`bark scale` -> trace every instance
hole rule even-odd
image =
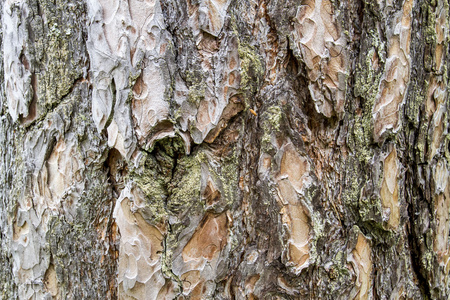
[[[6,0],[1,3],[1,25],[0,162],[1,294],[4,299],[443,299],[449,298],[449,216],[450,212],[448,82],[449,3],[444,0],[246,0],[116,1],[98,0]]]

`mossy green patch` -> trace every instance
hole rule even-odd
[[[348,138],[348,143],[352,148],[352,149],[360,161],[364,163],[368,163],[373,155],[373,150],[369,147],[371,140],[373,127],[370,120],[367,118],[356,118],[356,119],[353,125],[353,130],[352,134]]]
[[[188,91],[187,100],[189,103],[193,104],[197,107],[199,107],[201,101],[204,100],[206,90],[207,86],[205,80],[205,75],[198,71],[187,71],[186,74],[186,83],[188,87]]]
[[[164,244],[165,250],[163,254],[162,265],[162,270],[165,275],[177,282],[180,288],[182,285],[181,280],[172,272],[173,250],[179,246],[179,235],[189,224],[189,215],[200,215],[204,207],[200,197],[201,187],[201,169],[202,155],[198,152],[190,156],[184,156],[178,159],[170,182],[168,185],[169,196],[167,200],[166,210],[169,216],[173,216],[169,226],[170,229],[166,235]]]
[[[245,103],[245,109],[250,108],[251,99],[258,91],[260,86],[262,85],[265,71],[265,65],[262,58],[259,54],[256,45],[253,44],[254,40],[246,26],[246,22],[242,22],[238,16],[231,12],[231,29],[233,34],[236,39],[238,48],[239,60],[240,86],[240,92],[243,94]]]
[[[153,224],[159,223],[167,218],[167,213],[165,209],[165,203],[168,193],[164,177],[157,171],[161,168],[153,157],[146,157],[144,166],[139,173],[135,170],[132,170],[128,176],[142,191],[147,196],[147,200],[143,209],[143,215],[146,220]]]
[[[178,190],[174,192],[174,186],[177,178],[175,174],[178,169],[183,167],[185,161],[193,158],[184,155],[184,142],[178,137],[174,138],[165,138],[156,142],[150,152],[144,152],[141,161],[141,165],[136,168],[132,169],[127,177],[139,187],[145,195],[147,199],[143,213],[145,219],[153,224],[166,220],[169,215],[168,206],[171,202],[168,198],[173,199],[173,193],[181,193],[181,189],[177,186]]]
[[[76,81],[86,75],[88,61],[84,37],[85,17],[86,8],[83,2],[57,0],[49,1],[30,2],[30,12],[26,21],[30,23],[26,50],[25,54],[30,66],[29,67],[32,74],[31,81],[36,99],[36,104],[37,120],[41,120],[47,112],[51,110],[62,101],[64,97],[71,92]]]
[[[411,90],[410,96],[411,95],[408,99],[405,104],[405,115],[410,123],[416,128],[419,124],[420,109],[424,105],[425,101],[425,96],[429,86],[428,79],[420,83],[413,81],[410,86]]]
[[[358,64],[355,74],[355,81],[354,92],[355,96],[361,98],[361,111],[359,115],[356,115],[351,132],[348,138],[348,144],[361,162],[366,163],[372,158],[373,154],[370,145],[372,141],[373,131],[372,111],[379,91],[379,87],[381,76],[381,70],[374,70],[373,60],[374,56],[378,57],[382,62],[383,60],[384,44],[380,42],[379,37],[372,31],[368,34],[371,38],[371,46],[362,64]]]
[[[264,114],[268,117],[266,119],[270,126],[273,131],[278,132],[280,131],[281,124],[282,118],[282,111],[280,107],[278,106],[270,106]]]
[[[350,275],[349,270],[347,266],[347,262],[346,255],[343,251],[338,251],[334,257],[333,260],[334,264],[337,268],[338,274],[340,274],[346,276]]]
[[[170,193],[167,204],[167,208],[171,214],[179,215],[180,213],[201,209],[203,206],[200,198],[201,182],[201,163],[198,155],[192,156],[185,156],[178,160],[175,172],[171,181],[169,189]]]
[[[257,53],[255,48],[248,43],[240,42],[238,47],[238,51],[240,60],[241,77],[240,86],[241,90],[246,94],[255,94],[262,81],[262,77],[264,74],[264,68],[260,57]]]
[[[381,199],[377,194],[366,191],[368,182],[367,179],[367,175],[360,176],[365,173],[361,169],[358,159],[353,157],[348,160],[346,168],[348,168],[345,184],[342,195],[342,199],[346,207],[350,208],[361,226],[370,228],[371,235],[380,240],[385,240],[391,237],[391,234],[384,226],[382,214],[383,214],[383,209]],[[378,189],[381,185],[380,181],[375,189]]]
[[[436,45],[437,41],[436,30],[436,16],[434,11],[435,9],[436,3],[432,4],[424,2],[423,4],[422,2],[422,10],[426,12],[424,15],[426,16],[425,24],[424,29],[424,33],[425,41],[427,44]]]
[[[346,183],[344,187],[344,191],[342,197],[343,201],[346,206],[356,206],[359,201],[360,196],[363,183],[364,177],[359,175],[356,165],[357,163],[354,158],[348,161],[348,173],[347,171],[348,176],[346,179]]]
[[[239,162],[238,153],[235,147],[231,152],[231,155],[221,158],[221,166],[218,175],[221,181],[224,199],[227,206],[231,206],[235,201],[237,197],[237,189],[239,181]]]
[[[272,135],[280,132],[281,124],[283,119],[283,115],[282,110],[279,106],[270,106],[262,115],[262,121],[263,135],[261,141],[263,151],[268,152],[272,149],[271,140]]]
[[[422,114],[422,121],[419,130],[419,132],[415,149],[415,153],[418,158],[418,162],[423,162],[427,159],[425,157],[426,145],[428,137],[428,124],[425,119],[426,119],[426,115]]]
[[[421,260],[421,264],[425,270],[426,270],[429,272],[433,272],[433,269],[434,271],[436,265],[435,262],[435,255],[433,251],[428,249],[422,255]]]
[[[320,260],[322,256],[318,252],[318,241],[325,236],[324,230],[325,228],[324,220],[321,215],[318,211],[314,211],[311,215],[311,228],[313,232],[313,237],[309,244],[309,249],[310,261],[312,264],[316,263],[320,263],[317,261]]]

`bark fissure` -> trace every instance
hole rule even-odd
[[[4,299],[290,299],[447,299],[450,292],[450,158],[448,99],[449,51],[449,6],[446,0],[337,0],[200,0],[192,1],[16,0],[1,2],[0,101],[0,288]]]

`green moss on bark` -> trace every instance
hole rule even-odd
[[[270,152],[270,150],[274,148],[271,144],[271,139],[273,135],[279,134],[283,119],[283,114],[282,109],[278,106],[271,106],[261,115],[263,134],[261,140],[261,144],[263,152]]]
[[[355,78],[354,95],[361,98],[361,103],[360,112],[356,111],[356,116],[351,133],[348,138],[348,144],[361,162],[366,163],[372,158],[373,154],[372,148],[370,146],[372,141],[373,131],[372,111],[379,91],[379,87],[381,76],[380,68],[375,70],[373,61],[375,56],[382,61],[382,55],[384,48],[384,44],[380,42],[378,37],[375,32],[370,32],[369,35],[371,38],[371,46],[362,63],[357,66],[355,74]]]
[[[256,51],[254,47],[247,43],[240,41],[238,46],[238,50],[240,62],[240,72],[241,78],[240,85],[240,89],[248,96],[252,95],[256,93],[259,87],[262,82],[262,77],[264,74],[264,68],[260,57]]]

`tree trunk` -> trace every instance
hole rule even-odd
[[[2,299],[437,299],[448,299],[450,292],[449,276],[450,142],[447,86],[449,67],[449,5],[447,0],[113,0],[6,0],[1,2],[2,54],[0,110],[0,229],[0,287]]]

